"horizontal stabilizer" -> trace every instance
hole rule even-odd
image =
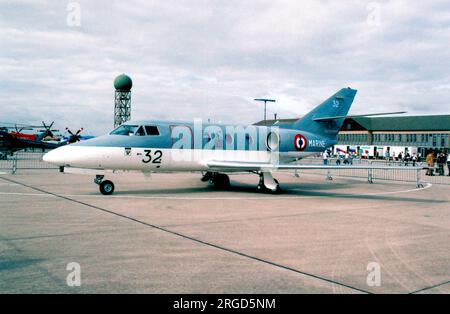
[[[324,121],[329,121],[342,119],[351,118],[362,117],[377,116],[388,115],[399,114],[403,114],[407,112],[390,112],[388,113],[377,113],[371,114],[355,115],[335,116],[328,117],[314,118],[313,121],[321,122]]]

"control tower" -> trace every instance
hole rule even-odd
[[[130,77],[124,74],[121,74],[115,78],[114,82],[115,92],[115,97],[114,120],[114,126],[115,128],[127,121],[129,121],[131,117],[131,95],[132,81]]]

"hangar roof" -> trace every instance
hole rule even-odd
[[[430,115],[426,116],[413,116],[370,118],[366,117],[356,118],[352,119],[362,126],[364,128],[370,131],[446,131],[450,130],[450,115]]]
[[[422,116],[406,116],[384,117],[363,117],[347,118],[344,123],[342,130],[349,131],[356,130],[379,131],[450,131],[450,115],[426,115]],[[291,124],[298,119],[278,119],[276,120],[267,120],[266,124],[262,121],[257,122],[256,125],[284,125]],[[359,126],[356,128],[352,127],[354,126]]]

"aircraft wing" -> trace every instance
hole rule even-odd
[[[223,171],[260,171],[283,170],[311,170],[315,169],[324,170],[349,169],[360,170],[378,169],[387,170],[419,170],[424,169],[423,167],[389,166],[375,166],[373,165],[363,166],[341,165],[343,166],[335,165],[310,165],[288,164],[274,164],[268,163],[250,162],[228,161],[210,161],[206,163],[212,170]]]

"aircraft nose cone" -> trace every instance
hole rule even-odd
[[[43,157],[43,161],[61,166],[65,165],[64,164],[64,155],[58,148],[46,153]]]

